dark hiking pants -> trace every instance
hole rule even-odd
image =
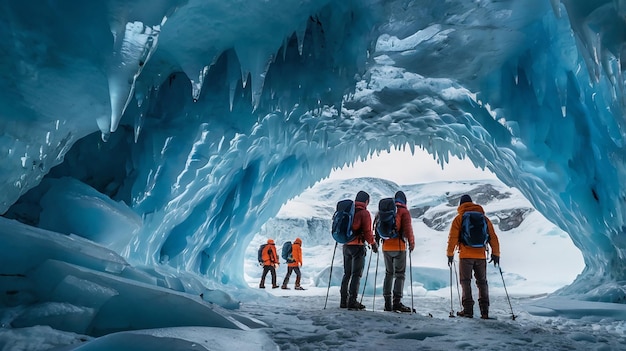
[[[264,286],[265,281],[267,273],[270,272],[271,276],[272,284],[272,286],[276,286],[276,271],[274,265],[266,265],[263,267],[263,271],[261,279],[260,286]]]
[[[403,295],[403,288],[405,279],[406,261],[406,251],[383,251],[383,253],[385,264],[385,275],[383,287],[383,296],[388,297],[392,296],[392,285],[393,287],[393,298],[399,300]]]
[[[344,273],[341,286],[341,301],[356,301],[357,298],[360,281],[364,267],[365,261],[366,250],[364,245],[343,245]]]
[[[459,264],[459,274],[460,284],[462,288],[462,304],[465,312],[473,314],[474,301],[472,295],[471,283],[473,271],[476,281],[476,285],[478,289],[478,301],[481,313],[482,314],[488,314],[489,304],[489,297],[487,277],[487,259],[479,259],[461,258]]]
[[[301,276],[301,272],[299,267],[297,266],[288,266],[288,270],[283,282],[282,286],[286,287],[289,281],[290,277],[293,271],[296,275],[296,279],[295,284],[296,287],[300,286]]]

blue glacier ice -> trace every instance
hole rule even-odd
[[[245,248],[262,224],[278,212],[281,205],[337,168],[386,149],[424,148],[444,167],[451,156],[470,159],[477,167],[489,169],[506,185],[518,188],[540,212],[568,233],[585,258],[586,268],[575,282],[558,293],[587,300],[626,302],[625,144],[625,78],[621,54],[626,52],[626,1],[590,0],[422,0],[268,1],[178,0],[88,1],[0,2],[0,196],[2,264],[3,287],[15,293],[6,305],[26,304],[57,295],[56,304],[78,299],[69,288],[85,280],[84,294],[94,291],[96,298],[69,322],[74,331],[104,303],[129,279],[166,289],[199,293],[207,289],[245,286],[242,267]],[[83,241],[108,250],[107,260],[72,255],[63,245]],[[46,278],[60,285],[53,295],[26,293],[28,286],[46,285]],[[121,329],[103,315],[91,334]],[[57,251],[42,249],[45,237]],[[39,257],[35,263],[25,264],[23,257]],[[134,304],[129,299],[117,302],[121,307]],[[38,279],[21,280],[34,272]],[[6,246],[23,251],[7,253]]]

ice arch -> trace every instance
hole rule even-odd
[[[0,209],[8,217],[62,231],[89,232],[88,237],[114,249],[136,264],[166,265],[201,274],[220,284],[242,284],[240,258],[250,236],[288,199],[329,173],[330,169],[378,151],[405,145],[425,148],[444,164],[450,154],[470,158],[477,166],[490,168],[505,184],[518,187],[544,215],[568,232],[585,257],[586,269],[576,282],[562,292],[590,299],[624,301],[626,276],[624,228],[624,79],[622,65],[625,5],[618,1],[373,1],[141,1],[123,2],[112,0],[94,4],[77,1],[41,4],[34,9],[13,1],[0,5],[0,83],[1,173]],[[90,223],[122,223],[115,228],[91,228],[88,223],[58,224],[64,210],[73,210]],[[87,212],[77,203],[91,199],[101,205],[108,197],[126,203],[96,207],[104,210]],[[47,173],[64,178],[44,179]],[[58,206],[63,200],[75,205]],[[79,179],[92,189],[70,179]]]

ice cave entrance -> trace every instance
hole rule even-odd
[[[257,249],[270,238],[275,240],[279,256],[283,244],[299,236],[303,241],[302,285],[309,289],[327,290],[331,260],[334,267],[331,279],[332,289],[339,289],[342,271],[341,244],[337,247],[333,261],[334,242],[330,235],[330,220],[336,201],[353,196],[360,190],[368,191],[372,198],[368,209],[374,216],[379,198],[391,196],[399,189],[406,192],[413,219],[416,247],[412,257],[413,291],[417,294],[449,294],[449,272],[444,253],[450,222],[456,212],[456,205],[450,202],[464,193],[471,194],[493,221],[500,239],[504,276],[509,293],[523,295],[541,295],[551,293],[571,283],[585,266],[580,250],[576,248],[567,234],[540,214],[520,192],[503,184],[489,171],[475,168],[470,161],[453,157],[443,170],[426,151],[417,150],[415,154],[395,150],[376,155],[364,161],[333,171],[329,176],[284,205],[276,216],[268,221],[254,237],[246,251],[244,266],[244,277],[251,288],[258,288],[262,271],[257,259]],[[494,267],[489,273],[490,286],[495,290],[502,289],[502,278]],[[373,293],[376,259],[370,265],[366,294]],[[376,295],[381,294],[384,263],[380,260],[377,274]],[[287,271],[283,258],[277,271],[277,283],[281,286]],[[557,263],[550,258],[556,247],[562,253]],[[291,276],[288,286],[292,289],[295,277]],[[266,286],[271,286],[269,274],[266,279]],[[409,289],[408,278],[404,289]]]

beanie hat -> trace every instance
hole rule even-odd
[[[267,242],[267,244],[275,244],[274,240],[272,239],[268,239]]]
[[[461,196],[459,205],[460,205],[467,202],[472,202],[472,200],[470,196],[466,194]]]
[[[363,203],[369,200],[370,197],[368,193],[364,191],[359,191],[356,196],[355,201],[359,202],[363,202]]]
[[[395,202],[399,202],[405,205],[407,204],[406,196],[403,191],[400,191],[396,192],[394,197],[395,201]]]
[[[297,238],[294,240],[294,244],[301,244],[302,242],[303,241],[299,238]]]

